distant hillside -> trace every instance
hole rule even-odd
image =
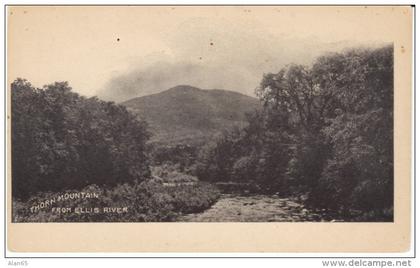
[[[222,130],[231,128],[236,125],[241,126],[245,125],[245,113],[254,111],[260,105],[258,99],[254,98],[235,92],[224,90],[204,90],[189,86],[182,85],[170,89],[160,93],[136,98],[123,102],[122,104],[148,122],[153,134],[152,141],[157,142],[185,142],[193,140],[196,141],[210,136]]]

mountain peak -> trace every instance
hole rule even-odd
[[[178,85],[176,86],[171,88],[166,91],[170,91],[175,92],[173,91],[179,92],[183,92],[188,93],[192,92],[201,91],[199,88],[188,85]]]
[[[162,92],[151,95],[136,98],[122,103],[138,116],[148,122],[153,134],[152,141],[171,143],[175,142],[199,140],[211,136],[217,132],[232,128],[234,126],[240,126],[246,124],[245,115],[246,112],[251,112],[260,107],[258,99],[235,92],[224,90],[204,90],[187,85],[179,85]]]

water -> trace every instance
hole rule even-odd
[[[278,196],[262,195],[223,194],[219,200],[210,208],[200,213],[189,214],[181,216],[177,221],[196,222],[291,222],[314,221],[331,221],[332,218],[319,212],[315,212],[305,208],[303,204],[299,203],[291,198],[279,198]]]

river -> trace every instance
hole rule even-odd
[[[180,216],[177,221],[192,222],[297,222],[310,221],[314,222],[325,221],[332,221],[333,219],[324,213],[311,211],[303,206],[303,204],[299,203],[291,198],[281,198],[275,195],[251,195],[229,194],[222,194],[219,200],[210,208],[200,213],[196,213]]]

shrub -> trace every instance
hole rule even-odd
[[[97,193],[100,198],[80,198],[63,200],[45,208],[32,212],[30,208],[35,205],[57,197],[61,195],[74,193],[76,191],[67,191],[60,193],[51,193],[53,192],[40,193],[31,197],[25,202],[14,199],[13,202],[12,214],[13,222],[161,222],[174,221],[179,214],[184,213],[199,212],[208,208],[219,198],[219,192],[215,187],[208,184],[202,183],[194,185],[170,187],[166,187],[161,184],[153,182],[136,182],[120,184],[111,188],[90,185],[77,192],[92,193]],[[127,213],[74,213],[75,207],[92,209],[97,208],[101,209],[111,207],[129,208]],[[52,211],[52,207],[72,208],[71,213],[59,213]]]
[[[151,172],[153,177],[153,181],[163,183],[177,183],[196,182],[199,180],[194,176],[184,173],[180,172],[177,167],[177,166],[170,165],[164,164],[166,165],[151,167]]]
[[[169,191],[171,192],[172,201],[171,204],[173,205],[175,210],[184,213],[194,213],[202,211],[214,204],[217,199],[219,198],[220,194],[219,190],[215,187],[207,183],[199,183],[194,185],[186,187],[187,186],[182,186],[170,187],[174,190]]]

